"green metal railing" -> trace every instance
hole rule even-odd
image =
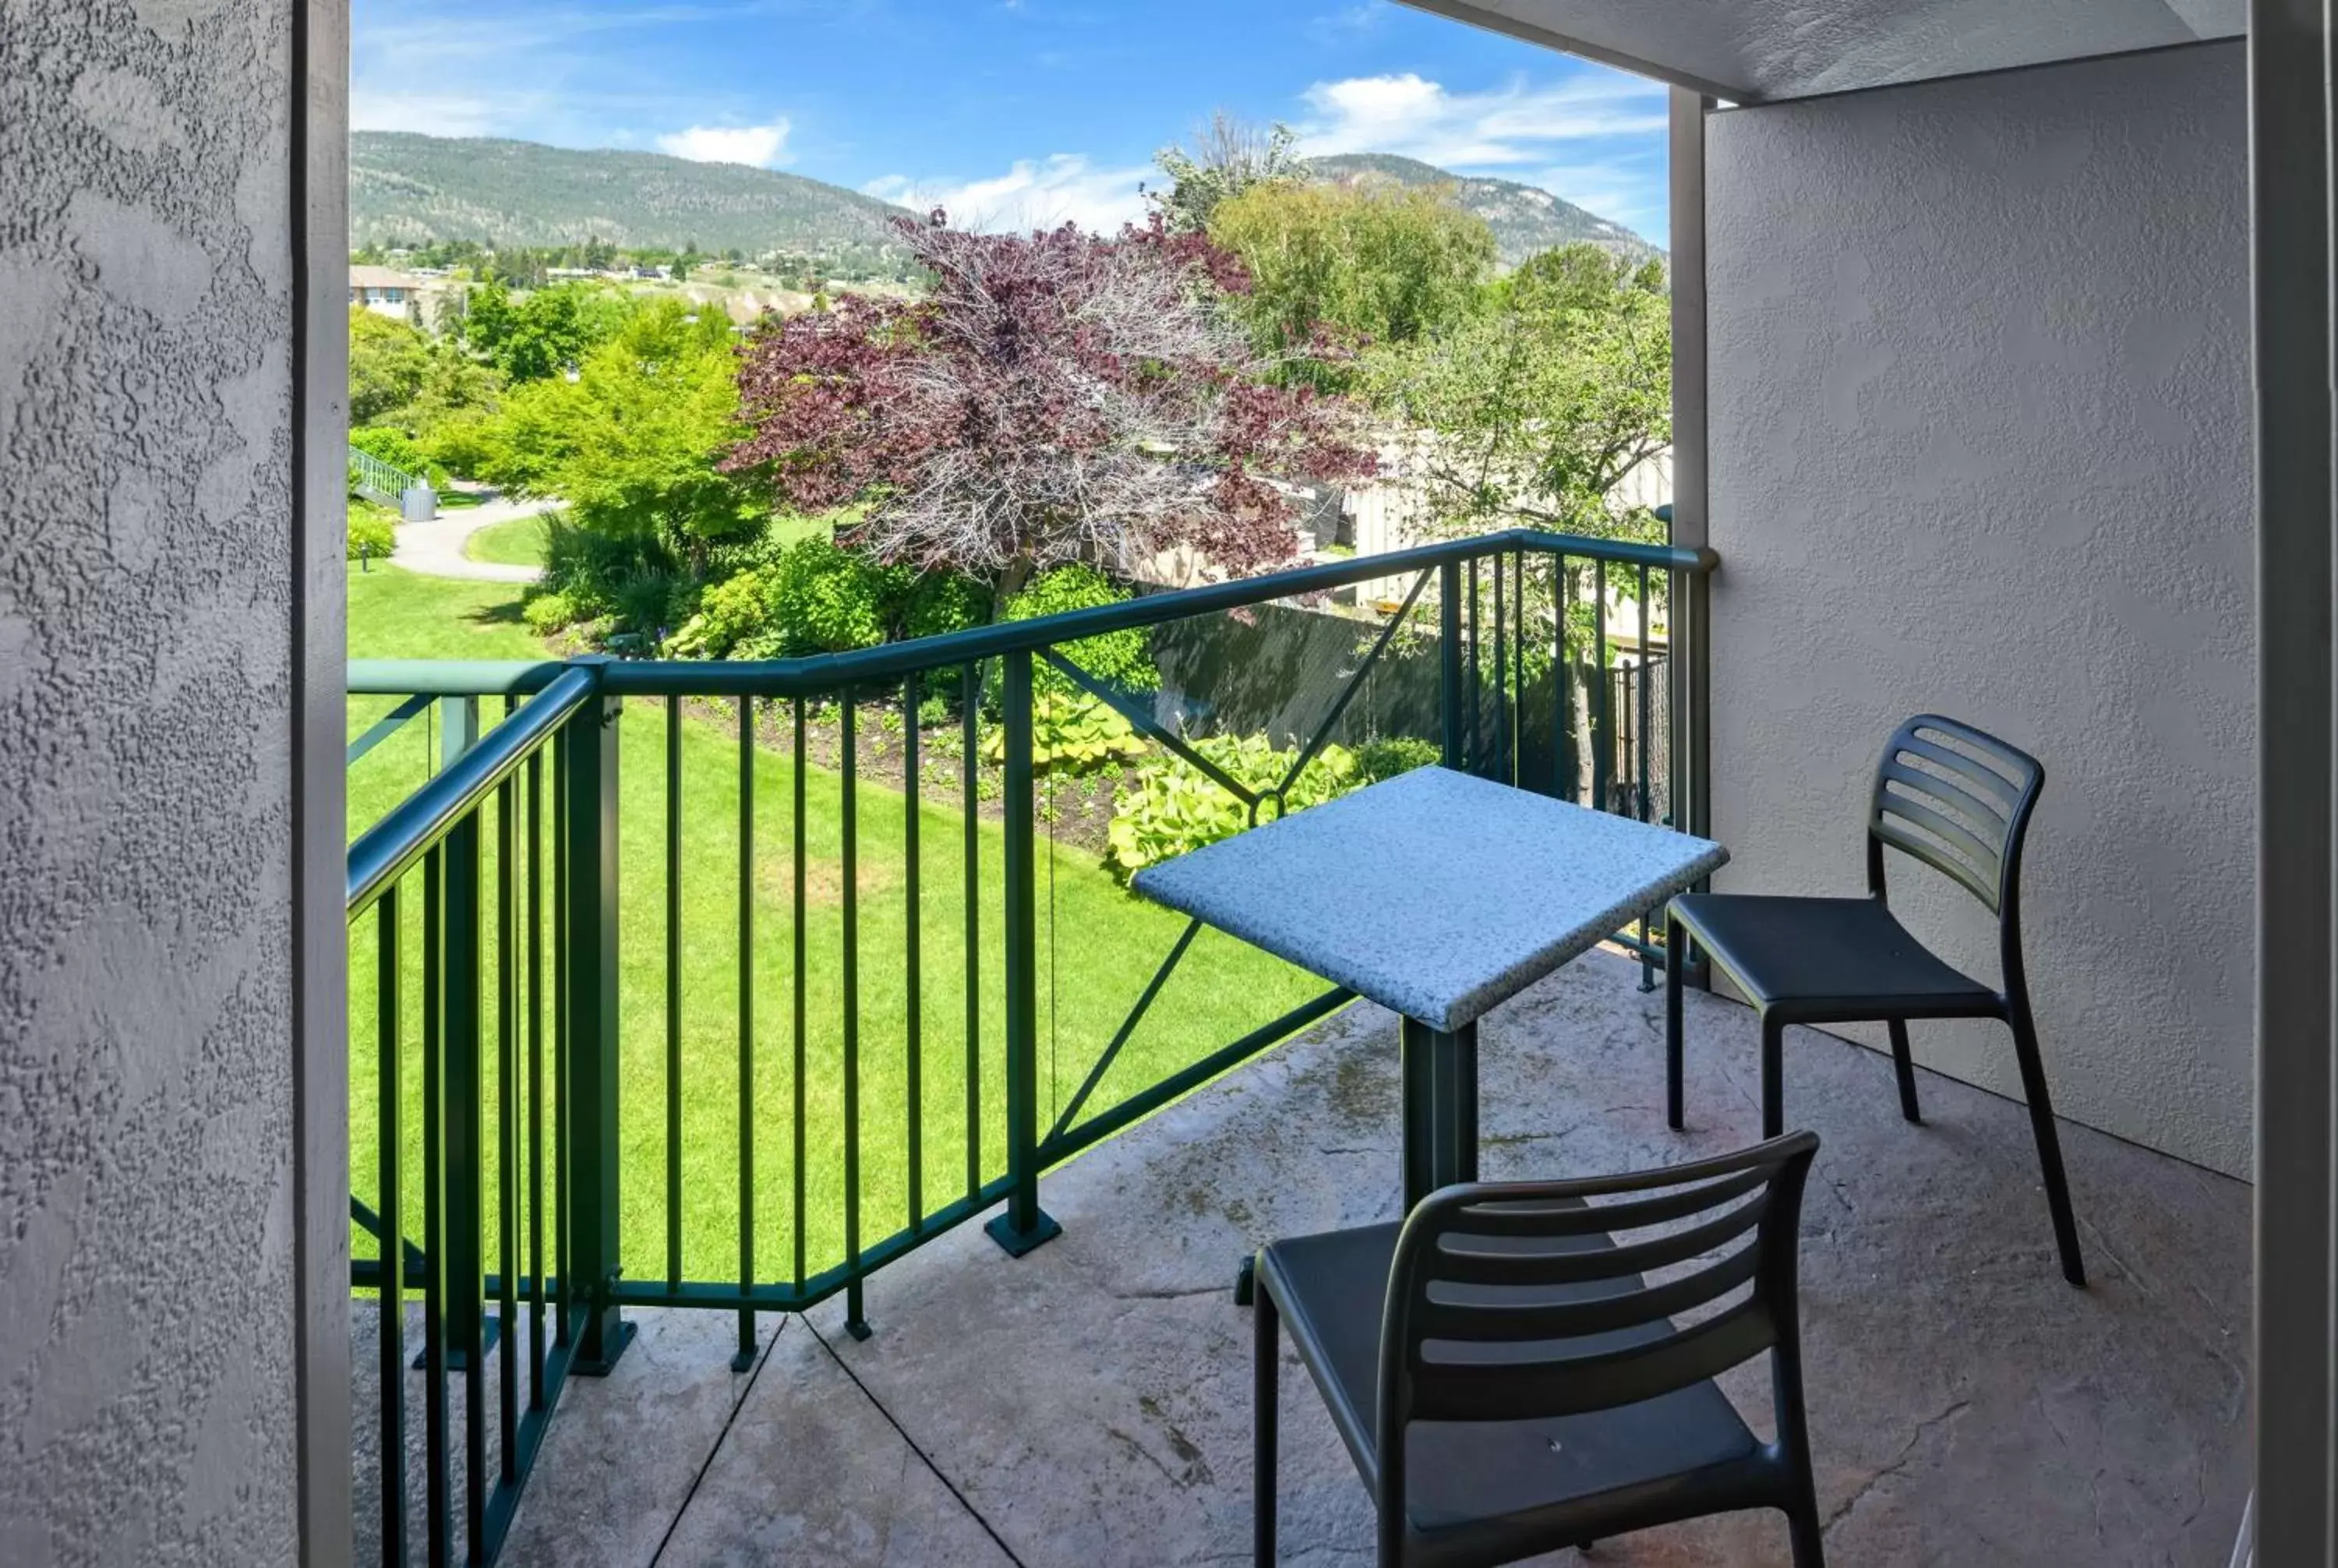
[[[1311,763],[1337,740],[1403,734],[1433,744],[1446,765],[1645,819],[1698,819],[1682,671],[1699,652],[1655,630],[1699,626],[1710,554],[1520,530],[820,658],[756,662],[580,661],[504,665],[355,663],[350,691],[469,709],[434,775],[351,846],[348,891],[365,1070],[352,1072],[357,1240],[352,1285],[378,1308],[381,1455],[406,1455],[407,1294],[421,1295],[423,1478],[394,1457],[378,1465],[380,1561],[491,1562],[567,1375],[604,1370],[624,1348],[627,1307],[685,1307],[737,1313],[740,1366],[756,1353],[758,1313],[801,1311],[840,1293],[854,1333],[868,1333],[866,1283],[888,1264],[993,1207],[990,1234],[1018,1255],[1057,1231],[1039,1203],[1042,1173],[1346,1004],[1350,994],[1277,979],[1272,1016],[1232,1018],[1223,1037],[1153,1039],[1181,975],[1231,940],[1132,900],[1074,906],[1058,888],[1062,779],[1043,766],[1041,690],[1109,704],[1144,744],[1183,760],[1256,822],[1277,814]],[[1060,997],[1062,924],[1102,911],[1119,931],[1073,933],[1111,961],[1114,985],[1147,977],[1116,1023]],[[1082,662],[1090,639],[1140,632],[1163,678],[1157,691],[1124,689]],[[1254,730],[1275,742],[1279,780],[1239,776],[1213,756],[1206,737]],[[1636,605],[1636,674],[1616,678],[1609,589]],[[1326,611],[1341,590],[1395,580],[1408,590],[1379,611]],[[725,943],[737,972],[721,986],[685,983]],[[709,838],[721,838],[723,886],[705,879]],[[996,770],[977,762],[996,727]],[[479,703],[504,709],[482,733]]]

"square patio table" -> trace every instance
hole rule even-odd
[[[1478,1179],[1477,1021],[1481,1014],[1711,874],[1729,858],[1720,844],[1433,766],[1418,769],[1143,870],[1133,879],[1135,890],[1400,1014],[1404,1211],[1440,1187]]]

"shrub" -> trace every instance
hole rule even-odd
[[[1124,883],[1143,867],[1233,836],[1251,826],[1248,808],[1212,777],[1181,758],[1171,754],[1146,765],[1132,786],[1115,791],[1115,816],[1108,828],[1107,867]],[[1298,755],[1296,750],[1278,750],[1262,736],[1211,738],[1193,742],[1194,750],[1246,788],[1262,795],[1280,785]],[[1348,792],[1365,782],[1353,753],[1335,745],[1326,745],[1292,783],[1282,802],[1284,814],[1317,805]],[[1261,813],[1262,820],[1272,819],[1274,808],[1268,805]]]
[[[444,486],[446,472],[432,461],[423,446],[401,429],[388,426],[364,426],[351,428],[349,436],[349,446],[437,486]]]
[[[1005,605],[1004,619],[1020,621],[1123,602],[1133,596],[1091,567],[1076,564],[1059,567],[1036,578]],[[1058,648],[1064,657],[1096,680],[1124,691],[1153,691],[1160,686],[1160,675],[1149,654],[1149,632],[1143,627],[1084,639]],[[1042,661],[1035,664],[1034,689],[1037,692],[1074,691],[1071,681]]]
[[[672,579],[679,567],[661,544],[651,538],[620,538],[578,524],[561,513],[546,514],[544,585],[566,594],[582,615],[597,616],[616,613],[621,595],[643,578]]]
[[[647,571],[612,585],[612,615],[621,630],[643,638],[653,638],[688,620],[695,609],[700,590],[687,575]]]
[[[667,652],[673,657],[715,659],[728,658],[744,643],[765,633],[772,622],[771,593],[777,575],[769,569],[750,567],[702,590],[695,613],[686,619],[667,644]]]
[[[526,601],[522,612],[524,621],[530,630],[540,635],[548,635],[584,618],[575,602],[565,593],[557,590],[535,593]]]
[[[786,656],[805,656],[874,646],[886,641],[898,610],[907,599],[915,577],[907,569],[884,567],[825,538],[809,537],[789,546],[779,558],[770,603]]]
[[[387,510],[353,495],[348,502],[347,526],[347,557],[352,563],[366,558],[379,560],[389,558],[396,547],[393,516]]]
[[[1443,754],[1440,745],[1418,738],[1398,736],[1373,740],[1359,748],[1354,755],[1362,783],[1376,783],[1420,768],[1439,763]]]
[[[1145,755],[1145,746],[1123,715],[1095,697],[1068,692],[1049,692],[1036,697],[1033,712],[1033,761],[1035,771],[1086,774],[1139,760]],[[982,744],[982,760],[997,766],[1005,761],[1005,732],[995,728]]]
[[[987,624],[990,619],[991,595],[981,583],[955,573],[933,572],[918,578],[902,612],[899,636],[909,639],[946,635]]]

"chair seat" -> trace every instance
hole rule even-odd
[[[1885,904],[1875,898],[1715,895],[1685,895],[1673,899],[1670,909],[1711,958],[1759,1006],[1810,1022],[1847,1021],[1888,1016],[1949,1016],[1999,1014],[1998,994],[1938,958],[1901,926]]]
[[[1684,1474],[1754,1458],[1764,1452],[1724,1394],[1709,1379],[1639,1404],[1545,1420],[1478,1423],[1414,1422],[1408,1430],[1407,1501],[1411,1527],[1426,1535],[1573,1503],[1591,1517],[1603,1501],[1654,1483],[1676,1483]],[[1286,1331],[1314,1378],[1368,1485],[1377,1475],[1375,1415],[1381,1321],[1399,1225],[1389,1223],[1273,1242],[1262,1252],[1257,1280],[1282,1314]],[[1668,1329],[1661,1322],[1565,1343],[1568,1354],[1590,1353],[1662,1338]],[[1621,1284],[1613,1279],[1595,1286],[1552,1287],[1551,1300],[1579,1299],[1613,1293]],[[1596,1237],[1567,1244],[1540,1240],[1525,1245],[1547,1250],[1606,1244]]]

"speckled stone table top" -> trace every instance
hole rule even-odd
[[[1437,768],[1424,768],[1144,870],[1134,880],[1135,890],[1439,1031],[1458,1029],[1725,864],[1728,851],[1716,843]]]

